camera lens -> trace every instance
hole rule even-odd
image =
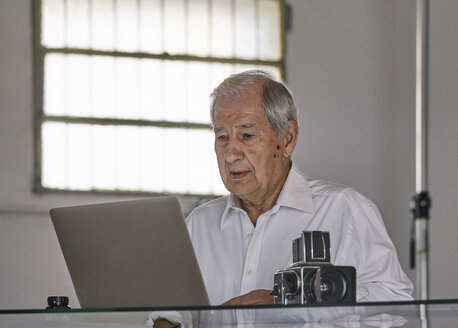
[[[324,295],[331,294],[332,292],[332,283],[331,283],[328,281],[322,281],[320,285],[320,291],[322,296]]]
[[[314,290],[314,284],[316,277],[315,271],[309,270],[311,271],[306,270],[308,271],[304,272],[303,283],[304,294],[303,295],[304,299],[304,303],[316,303],[317,301]]]
[[[321,271],[319,285],[319,291],[316,290],[315,283],[317,277],[316,272],[310,272],[304,276],[304,303],[338,303],[345,299],[348,288],[348,282],[344,273],[335,267],[331,266],[321,267]],[[316,295],[318,291],[320,295]]]
[[[334,267],[330,267],[322,270],[320,287],[321,297],[325,303],[336,303],[341,301],[346,297],[348,283],[344,273]]]

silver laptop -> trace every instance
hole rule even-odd
[[[179,204],[176,198],[168,196],[147,199],[70,207],[54,208],[50,210],[52,220],[81,308],[122,307],[200,306],[209,304],[208,298]]]

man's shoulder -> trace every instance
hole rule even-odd
[[[310,180],[308,181],[313,200],[314,199],[327,199],[331,200],[336,201],[340,200],[354,205],[373,204],[369,199],[353,188],[343,184],[321,180]]]
[[[192,210],[187,219],[188,221],[190,220],[203,219],[211,217],[218,217],[220,218],[224,211],[227,205],[228,199],[229,196],[224,196],[210,201],[199,206]]]

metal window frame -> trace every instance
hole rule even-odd
[[[50,192],[83,194],[92,193],[142,195],[159,195],[170,194],[166,192],[157,192],[134,190],[106,189],[76,190],[44,187],[42,183],[42,124],[49,121],[76,124],[85,124],[131,126],[143,126],[188,129],[212,129],[212,124],[205,124],[185,122],[157,121],[137,119],[100,118],[92,117],[58,116],[44,114],[43,94],[44,90],[44,62],[46,55],[51,53],[107,56],[112,57],[147,59],[154,59],[185,62],[198,62],[232,64],[263,65],[277,67],[282,77],[285,78],[285,34],[290,24],[290,9],[284,0],[279,0],[280,8],[280,57],[279,61],[253,60],[231,57],[233,58],[184,55],[171,55],[167,53],[156,54],[140,52],[105,51],[89,49],[63,48],[47,48],[42,45],[42,14],[41,9],[43,0],[30,0],[32,4],[32,20],[33,68],[33,111],[34,159],[32,192],[40,194]],[[189,196],[196,196],[204,198],[218,196],[214,194],[176,193],[176,195]]]

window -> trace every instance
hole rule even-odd
[[[227,193],[220,180],[213,148],[213,136],[209,114],[209,92],[224,78],[233,73],[256,67],[269,70],[280,76],[283,70],[282,19],[283,1],[267,0],[43,0],[34,2],[35,32],[35,54],[36,151],[35,188],[39,190],[67,190],[172,193],[206,195]]]

